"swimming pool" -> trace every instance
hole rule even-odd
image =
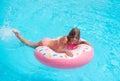
[[[119,31],[120,33],[120,1],[114,0],[86,0],[88,1],[82,0],[48,0],[14,0],[4,1],[6,0],[1,0],[0,3],[0,58],[0,80],[3,81],[74,81],[120,81],[120,39],[119,41],[120,36]],[[31,41],[38,41],[46,37],[55,38],[59,36],[66,35],[70,31],[72,27],[76,27],[80,28],[81,32],[81,37],[91,42],[94,48],[95,54],[93,60],[88,64],[82,67],[75,69],[63,70],[49,67],[42,64],[37,61],[33,53],[34,49],[28,47],[23,44],[15,37],[11,31],[12,28],[17,28],[23,36]]]

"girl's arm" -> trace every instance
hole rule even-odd
[[[55,50],[56,52],[61,53],[66,53],[67,55],[72,57],[73,55],[71,52],[71,51],[64,49],[63,49],[66,43],[67,43],[67,39],[66,36],[63,37],[58,40],[60,40],[60,44],[58,48],[58,49]]]
[[[89,42],[85,41],[81,41],[80,44],[86,44],[90,46],[92,46]]]
[[[35,47],[37,46],[37,43],[34,43],[30,42],[20,35],[19,31],[15,29],[11,30],[14,32],[12,33],[16,33],[15,34],[20,41],[29,46],[34,48]]]

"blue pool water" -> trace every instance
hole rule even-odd
[[[0,0],[0,81],[120,81],[120,27],[120,1],[118,0]],[[20,31],[21,35],[25,37],[27,39],[35,42],[41,40],[46,37],[55,38],[59,36],[67,35],[68,33],[73,27],[77,27],[80,28],[81,32],[81,37],[91,42],[94,48],[95,53],[94,57],[90,63],[82,67],[75,69],[71,69],[67,70],[52,68],[44,65],[37,61],[34,55],[34,49],[31,48],[26,46],[19,41],[11,31],[12,28],[16,28]]]

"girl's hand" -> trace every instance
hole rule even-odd
[[[66,51],[65,53],[67,53],[65,54],[71,57],[73,57],[73,55],[71,51],[67,50]]]
[[[19,31],[17,29],[13,29],[12,31],[16,36],[20,35]]]

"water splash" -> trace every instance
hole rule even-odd
[[[12,31],[12,28],[9,28],[4,27],[0,28],[0,36],[1,48],[4,48],[2,47],[9,49],[10,49],[22,46],[23,45],[14,34]]]
[[[0,31],[0,40],[7,41],[13,36],[12,30],[9,28],[1,28]]]

